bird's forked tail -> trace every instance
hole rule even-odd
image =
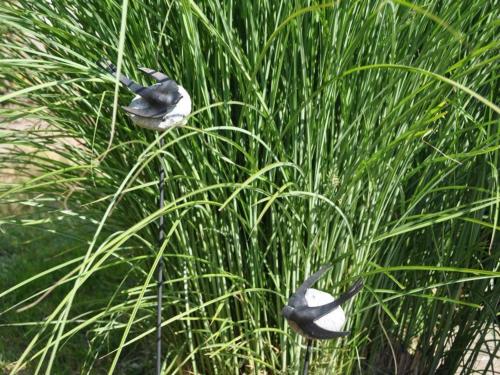
[[[134,93],[138,94],[145,89],[145,87],[130,79],[122,74],[120,74],[118,78],[121,83]],[[96,62],[98,66],[106,71],[115,77],[117,76],[117,68],[112,62],[105,58],[103,58]]]

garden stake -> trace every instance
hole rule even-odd
[[[163,282],[163,259],[157,264],[157,315],[156,338],[157,353],[156,362],[156,374],[161,375],[162,359],[161,339],[162,337],[162,304]],[[164,186],[165,170],[160,159],[159,176],[159,210],[163,209],[164,205]],[[165,229],[164,217],[163,213],[159,218],[159,223],[158,244],[160,250],[163,245]],[[160,136],[160,149],[162,149],[164,145],[164,138]]]
[[[313,284],[317,282],[322,275],[332,267],[329,265],[324,265],[315,273],[305,280],[301,286],[289,298],[287,304],[282,310],[282,314],[287,320],[292,329],[308,339],[307,345],[307,349],[304,361],[303,374],[307,374],[309,365],[312,344],[312,340],[317,339],[327,340],[342,337],[347,335],[351,332],[341,330],[345,322],[346,318],[341,305],[358,293],[363,288],[363,283],[361,279],[357,280],[348,291],[335,300],[330,294],[311,288]]]
[[[187,118],[191,111],[191,98],[185,89],[163,73],[147,68],[141,67],[139,70],[155,79],[157,83],[151,86],[145,87],[121,74],[118,78],[120,82],[136,95],[129,105],[123,108],[128,114],[132,121],[139,126],[154,130],[161,131],[186,124]],[[163,288],[164,281],[163,274],[165,268],[163,258],[157,265],[157,302],[156,311],[157,315],[156,328],[156,374],[161,375],[162,359],[162,349],[161,345],[162,333],[162,310]],[[159,201],[158,205],[160,210],[164,208],[164,188],[165,170],[160,159],[159,180]],[[164,245],[165,225],[163,213],[159,218],[158,246],[160,250]],[[116,66],[106,59],[98,61],[98,65],[116,77]],[[164,138],[160,137],[160,149],[164,148]]]
[[[312,345],[312,339],[308,339],[307,342],[307,347],[304,360],[303,371],[303,375],[307,375],[308,374],[308,370],[311,353]]]

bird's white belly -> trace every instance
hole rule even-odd
[[[330,331],[341,331],[345,323],[346,319],[344,312],[340,306],[339,306],[326,315],[314,321],[315,324],[324,329]],[[315,307],[324,305],[334,301],[334,298],[328,293],[311,288],[308,288],[305,294],[305,298],[308,306],[311,307]]]

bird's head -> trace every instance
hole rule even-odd
[[[282,315],[287,319],[291,319],[292,316],[294,312],[294,308],[288,305],[286,305],[282,310]]]

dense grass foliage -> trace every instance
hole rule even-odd
[[[44,1],[18,0],[1,2],[0,91],[0,165],[3,171],[0,192],[0,366],[13,373],[44,374],[152,373],[154,358],[155,292],[154,271],[158,261],[165,260],[164,332],[165,374],[297,373],[306,343],[291,330],[279,314],[288,296],[306,276],[328,261],[335,267],[318,287],[339,294],[359,275],[365,279],[366,289],[347,307],[349,338],[315,344],[311,372],[321,374],[376,374],[401,373],[437,374],[470,373],[488,329],[496,323],[499,302],[498,229],[500,207],[498,93],[498,1],[343,1],[324,3],[318,1],[126,0]],[[127,75],[146,83],[135,67],[148,66],[173,76],[192,94],[194,111],[186,127],[164,132],[165,147],[159,148],[159,135],[133,126],[118,105],[127,105],[130,95],[96,67],[95,61],[106,55]],[[159,162],[167,168],[166,208],[156,209]],[[168,240],[161,249],[156,242],[157,218],[165,214]],[[41,121],[37,127],[13,128],[12,122],[19,119]]]

